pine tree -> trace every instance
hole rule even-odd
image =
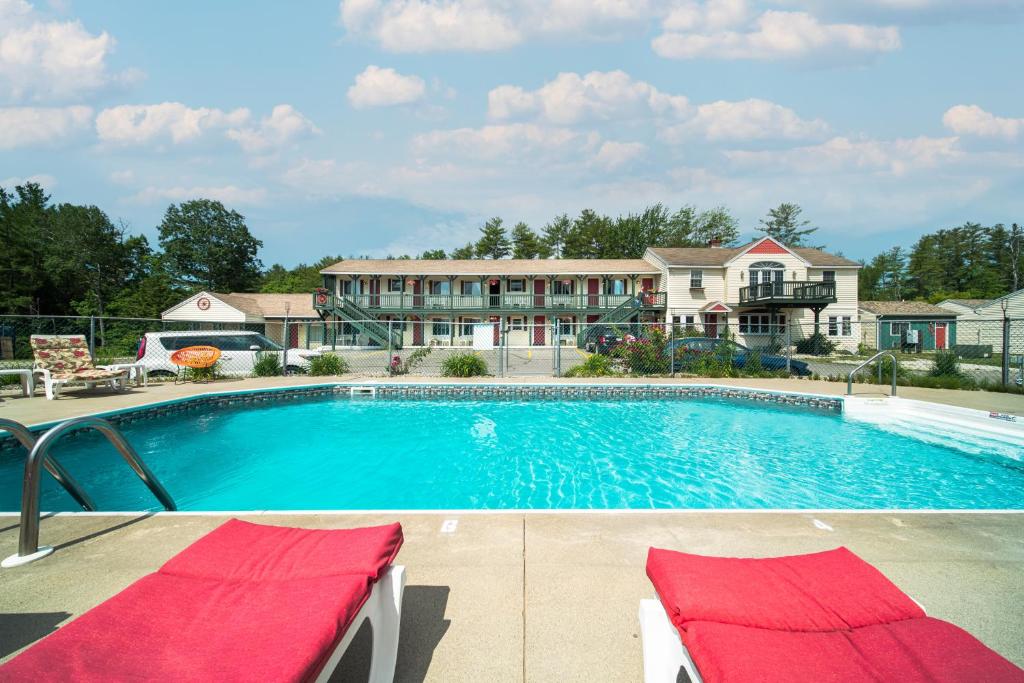
[[[472,259],[476,256],[474,246],[472,242],[468,242],[465,246],[455,249],[450,253],[449,258],[455,260],[465,260]]]
[[[427,250],[422,253],[418,258],[425,260],[443,260],[448,258],[443,249],[430,249],[432,250]]]
[[[480,231],[482,236],[475,245],[475,252],[478,257],[498,259],[507,257],[511,251],[511,245],[500,217],[494,217],[487,221]]]
[[[542,250],[542,245],[539,237],[531,230],[527,224],[523,222],[519,222],[514,227],[511,234],[512,244],[512,257],[518,259],[534,259],[540,257]]]
[[[572,222],[567,214],[562,214],[546,225],[542,230],[543,235],[542,240],[552,258],[562,258],[568,233],[572,225]]]
[[[803,209],[795,203],[782,203],[778,207],[770,209],[766,218],[760,220],[761,225],[758,229],[782,244],[791,247],[804,247],[811,246],[820,250],[821,246],[807,244],[805,239],[819,229],[815,227],[809,227],[810,221],[799,219]]]

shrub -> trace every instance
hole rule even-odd
[[[339,355],[332,353],[325,353],[320,355],[311,357],[309,364],[309,375],[316,376],[340,375],[349,372],[349,367],[347,361]]]
[[[487,365],[483,358],[471,352],[459,352],[445,358],[441,367],[443,376],[450,377],[463,377],[484,376],[488,374],[487,369]]]
[[[952,351],[938,351],[935,355],[930,375],[934,377],[961,377],[962,375],[959,365],[959,360],[956,353]]]
[[[394,356],[389,367],[390,375],[403,375],[408,374],[428,356],[432,350],[429,346],[417,350],[412,353],[403,361],[399,355]]]
[[[613,367],[612,360],[607,356],[599,354],[592,354],[582,363],[566,371],[562,376],[569,377],[597,377],[614,376],[618,374]]]
[[[613,356],[622,360],[629,372],[633,374],[668,374],[670,370],[670,362],[667,346],[667,338],[663,331],[658,328],[652,328],[648,337],[640,338],[627,337],[625,341],[613,350]]]
[[[829,355],[835,351],[838,345],[819,331],[803,339],[797,340],[795,344],[796,352],[801,354],[823,356]]]
[[[205,368],[185,368],[184,376],[186,380],[197,381],[210,381],[221,377],[220,368],[221,370],[221,362],[219,361],[210,366]]]
[[[263,377],[278,376],[282,375],[282,371],[281,360],[277,353],[258,352],[257,354],[253,369],[253,375],[256,377]]]

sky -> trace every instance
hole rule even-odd
[[[290,266],[330,255],[400,255],[466,244],[490,215],[540,228],[555,216],[588,208],[614,215],[640,211],[649,204],[730,208],[748,237],[771,206],[796,201],[819,231],[816,241],[851,258],[867,258],[894,245],[910,246],[921,234],[971,221],[987,224],[1024,221],[1024,0],[420,0],[115,2],[111,0],[0,0],[0,187],[39,181],[56,201],[93,204],[154,242],[166,206],[198,197],[216,198],[244,215],[252,232],[264,242],[261,259]]]

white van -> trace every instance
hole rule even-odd
[[[244,331],[207,331],[181,331],[149,332],[140,339],[136,361],[144,363],[150,376],[172,376],[177,374],[179,368],[171,362],[171,354],[180,349],[193,346],[210,346],[220,349],[219,373],[231,376],[252,376],[257,357],[261,354],[277,353],[283,366],[286,360],[283,347],[260,333]],[[287,353],[287,369],[289,374],[304,373],[308,370],[310,358],[320,354],[318,350],[304,349],[289,349]]]

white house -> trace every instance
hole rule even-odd
[[[1024,350],[1024,288],[996,299],[949,299],[939,302],[937,306],[958,313],[958,343],[967,344],[992,345],[994,353],[1001,353],[1003,340],[1002,323],[1004,317],[1018,322],[1013,322],[1012,335],[1013,342],[1022,348],[1011,348],[1011,352],[1018,353]]]
[[[319,345],[323,337],[323,327],[320,316],[313,308],[310,293],[221,293],[202,291],[189,297],[161,313],[162,320],[194,323],[197,329],[248,329],[262,332],[277,343],[284,343],[283,325],[285,318],[296,325],[289,324],[289,347],[307,348]]]

